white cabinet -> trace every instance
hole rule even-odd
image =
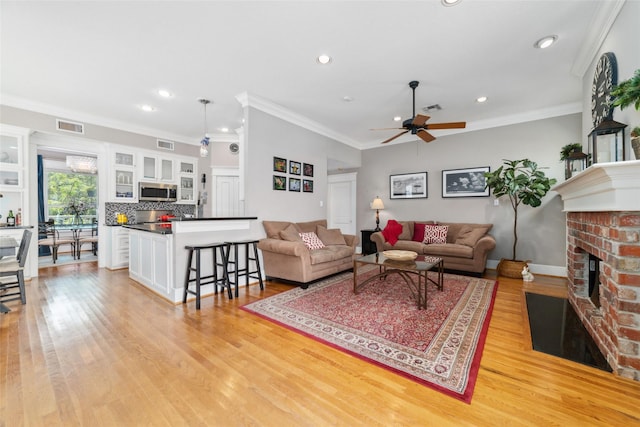
[[[25,155],[26,139],[26,131],[9,126],[3,125],[0,129],[0,189],[7,191],[15,190],[24,188],[24,184],[23,180],[25,163],[24,159]]]
[[[179,164],[178,173],[178,202],[185,204],[195,204],[197,198],[195,193],[197,185],[195,177],[197,176],[196,165],[195,161],[181,160],[177,163]]]
[[[137,188],[135,154],[131,152],[127,152],[123,150],[113,149],[111,158],[112,164],[110,180],[110,200],[113,202],[137,202]]]
[[[141,162],[142,164],[141,173],[140,177],[142,181],[153,181],[174,182],[174,160],[165,156],[160,156],[148,154],[143,154]]]
[[[173,236],[169,234],[165,235],[145,231],[131,230],[129,243],[130,249],[129,276],[133,279],[154,291],[166,297],[171,296],[170,279],[173,274],[172,254],[173,246]]]
[[[127,268],[129,265],[129,244],[130,236],[129,229],[119,226],[106,227],[110,230],[110,240],[107,264],[107,268],[114,269]]]

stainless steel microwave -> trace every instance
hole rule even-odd
[[[141,201],[156,201],[173,202],[177,201],[177,185],[173,184],[145,182],[139,182],[139,188],[138,199]]]

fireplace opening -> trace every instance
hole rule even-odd
[[[570,303],[566,299],[525,292],[527,309],[531,334],[532,346],[534,350],[597,368],[609,372],[613,372],[611,367],[593,339],[584,326]]]
[[[600,308],[600,264],[602,260],[589,252],[589,263],[588,272],[589,286],[588,290],[589,294],[589,298],[596,308]]]

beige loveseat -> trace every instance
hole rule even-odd
[[[397,221],[402,227],[402,231],[398,237],[398,241],[393,245],[385,239],[382,232],[373,233],[370,238],[376,244],[378,252],[389,250],[407,250],[422,254],[440,257],[444,262],[444,269],[451,271],[471,273],[480,277],[485,270],[488,253],[495,248],[496,242],[493,236],[487,234],[492,227],[492,224],[457,223],[430,221]],[[446,243],[434,243],[426,244],[421,241],[412,240],[417,229],[415,223],[422,224],[448,226],[446,233]]]
[[[337,229],[327,229],[327,220],[318,220],[314,221],[297,223],[279,221],[262,221],[267,237],[259,241],[258,248],[262,251],[264,271],[268,279],[275,278],[301,285],[305,289],[310,282],[340,272],[348,270],[353,268],[353,259],[359,239],[354,235],[343,234]],[[309,249],[298,233],[315,233],[325,247],[317,249]]]

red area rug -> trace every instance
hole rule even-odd
[[[468,403],[472,396],[497,288],[496,281],[455,275],[445,274],[444,291],[440,291],[431,283],[428,289],[428,305],[426,310],[419,310],[410,290],[398,275],[389,275],[386,280],[375,280],[361,289],[356,296],[353,292],[353,273],[346,273],[309,286],[306,290],[297,288],[245,305],[243,309],[372,363],[380,366]],[[359,281],[374,274],[374,269],[359,275]],[[435,273],[429,273],[430,277],[435,278]]]

